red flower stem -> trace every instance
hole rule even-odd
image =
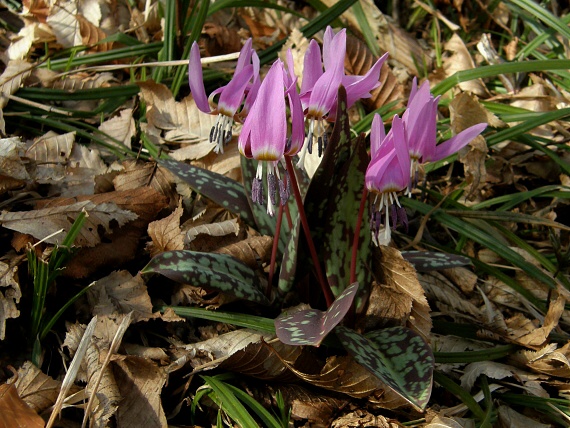
[[[271,297],[271,292],[273,280],[275,269],[276,259],[280,237],[280,231],[282,222],[284,207],[280,202],[279,204],[279,208],[277,217],[272,249],[270,263],[270,267],[268,277],[268,282],[265,293],[266,296],[269,300]]]
[[[310,231],[304,208],[302,197],[298,185],[290,156],[285,156],[287,170],[290,176],[292,186],[296,202],[298,207],[300,220],[304,230],[306,239],[313,262],[315,266],[316,273],[328,307],[330,307],[334,301],[334,296],[330,287],[323,274]]]
[[[357,259],[359,238],[361,226],[367,199],[368,197],[368,190],[364,187],[360,203],[357,220],[354,233],[352,248],[351,264],[350,271],[350,285],[356,281],[356,263]]]

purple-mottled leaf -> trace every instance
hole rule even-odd
[[[223,254],[179,250],[165,252],[153,257],[149,263],[141,270],[141,274],[158,273],[175,281],[205,288],[217,290],[234,296],[240,299],[248,300],[266,305],[270,303],[262,292],[261,282],[254,271],[239,260],[231,256]]]
[[[433,381],[433,372],[435,360],[431,349],[418,334],[412,330],[402,327],[393,327],[375,331],[362,335],[346,327],[340,325],[335,328],[335,332],[345,348],[355,359],[359,363],[370,371],[398,394],[420,411],[424,409],[428,403],[431,394]]]
[[[324,312],[316,309],[311,309],[301,310],[289,315],[285,314],[278,317],[275,321],[276,334],[280,341],[286,344],[293,345],[308,345],[319,346],[323,339],[340,323],[351,307],[355,295],[358,290],[358,283],[356,282],[345,289],[335,300],[328,310]]]
[[[450,268],[461,266],[470,265],[471,263],[470,259],[464,256],[444,253],[425,251],[402,251],[401,253],[403,258],[412,264],[418,272],[425,272]]]
[[[191,187],[194,191],[210,199],[219,205],[240,216],[246,223],[255,228],[256,223],[249,204],[247,196],[242,184],[222,175],[208,170],[170,159],[160,159],[157,162],[175,174]]]

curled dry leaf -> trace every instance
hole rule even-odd
[[[152,312],[152,304],[145,285],[140,275],[133,277],[128,271],[122,270],[113,273],[99,280],[91,287],[87,293],[88,299],[91,306],[93,315],[102,316],[111,316],[124,315],[132,311],[133,322],[146,321],[155,318],[160,315]]]
[[[214,23],[215,22],[205,22],[202,28],[201,38],[199,43],[201,48],[204,50],[204,56],[211,56],[222,55],[240,51],[242,46],[241,39],[236,29]]]
[[[269,263],[271,255],[271,251],[273,242],[273,238],[269,236],[253,236],[244,240],[217,248],[215,252],[230,255],[240,260],[251,268],[256,270],[261,265]]]
[[[400,428],[404,426],[396,421],[390,420],[384,416],[374,415],[365,410],[359,410],[350,413],[339,418],[332,422],[331,428],[365,427],[388,428]]]
[[[100,27],[96,26],[79,13],[76,17],[79,24],[79,30],[83,44],[89,47],[88,52],[105,52],[112,49],[113,46],[113,42],[108,42],[100,43],[103,39],[107,38],[107,35]]]
[[[19,283],[18,274],[18,265],[22,258],[14,258],[7,263],[4,261],[0,261],[0,341],[5,340],[6,328],[6,321],[9,319],[14,319],[20,317],[20,312],[17,306],[22,296]]]
[[[482,361],[480,362],[475,362],[470,364],[464,369],[464,373],[461,377],[461,386],[467,390],[470,391],[479,376],[483,374],[490,378],[499,380],[509,377],[513,377],[522,382],[530,380],[536,380],[541,376],[532,374],[523,370],[518,369],[512,366],[492,361]]]
[[[7,104],[9,95],[11,95],[17,92],[25,80],[31,73],[32,67],[34,66],[23,60],[14,60],[8,62],[8,65],[0,76],[0,93],[3,97],[0,97],[0,110]]]
[[[396,314],[402,311],[394,311],[396,305],[400,308],[409,307],[411,301],[411,308],[406,318],[398,320],[397,325],[405,326],[417,332],[428,344],[432,325],[429,306],[423,289],[418,280],[418,276],[411,264],[404,260],[400,252],[393,248],[383,246],[375,250],[374,257],[375,272],[379,282],[386,285],[391,292],[390,296],[393,300],[369,302],[368,306],[372,309],[367,315],[368,320],[377,316],[376,314],[384,312]],[[375,328],[371,324],[369,328]]]
[[[132,115],[132,108],[121,110],[119,115],[111,118],[103,122],[98,128],[104,135],[98,134],[106,143],[117,148],[117,149],[122,150],[126,147],[130,149],[131,147],[131,140],[136,132],[135,122]]]
[[[219,237],[234,234],[236,237],[240,231],[240,227],[237,218],[214,223],[203,224],[189,228],[186,232],[185,240],[187,244],[191,242],[199,235],[206,235],[210,237]]]
[[[9,138],[4,138],[0,139],[0,171],[13,179],[24,181],[30,179],[29,175],[20,155],[24,155],[25,145],[18,137],[13,137]]]
[[[536,351],[526,350],[519,351],[512,356],[514,362],[518,364],[523,365],[535,372],[568,379],[570,376],[570,343],[565,344],[564,346],[558,349],[556,343],[551,343]]]

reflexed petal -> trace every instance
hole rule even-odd
[[[347,106],[351,107],[358,99],[370,97],[370,91],[371,91],[380,85],[379,80],[381,69],[388,56],[387,52],[376,62],[364,76],[360,76],[356,79],[347,80],[343,79],[343,84],[346,88],[347,94]],[[353,76],[345,76],[348,77],[355,77]]]
[[[309,111],[308,113],[318,119],[324,117],[331,109],[334,106],[340,84],[344,73],[344,69],[327,70],[319,79],[312,90],[308,106]]]
[[[344,64],[346,53],[346,29],[341,30],[331,38],[332,30],[330,25],[325,32],[325,35],[323,43],[323,62],[325,71],[340,67],[344,70]]]
[[[403,188],[408,187],[411,176],[410,178],[410,162],[411,164],[407,140],[404,129],[403,121],[396,115],[393,120],[391,132],[393,133],[394,146],[398,160],[399,172],[397,166],[391,172],[394,176],[396,182]]]
[[[189,82],[190,90],[197,105],[198,109],[209,114],[212,110],[208,102],[203,81],[203,75],[200,55],[198,43],[194,42],[191,48],[189,60]]]
[[[240,52],[234,73],[234,75],[239,73],[244,67],[250,63],[252,56],[255,52],[252,48],[252,40],[250,37],[245,43],[240,51]]]
[[[396,153],[393,147],[385,156],[378,156],[371,161],[367,169],[365,176],[365,184],[368,190],[380,193],[384,192],[386,182],[390,180],[388,177],[390,168],[394,165],[397,165]]]
[[[440,160],[455,153],[465,146],[481,133],[487,127],[487,123],[481,123],[470,127],[461,132],[447,141],[436,146],[433,159],[425,159],[425,161],[435,161]]]
[[[298,153],[301,149],[304,143],[305,135],[304,114],[299,95],[296,90],[294,81],[288,93],[289,104],[292,126],[290,144],[285,154],[289,156],[292,156]]]

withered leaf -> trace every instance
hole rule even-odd
[[[45,424],[42,418],[27,405],[19,396],[16,387],[12,384],[4,384],[0,386],[0,426],[7,428],[43,428]]]
[[[91,287],[87,293],[89,302],[92,307],[92,314],[99,316],[105,315],[110,316],[115,316],[132,312],[133,322],[144,321],[154,318],[159,314],[153,314],[152,309],[152,304],[145,285],[140,275],[134,277],[127,271],[123,270],[114,272],[107,276],[99,280]]]
[[[22,258],[17,258],[7,263],[0,260],[0,341],[5,340],[6,326],[6,321],[9,319],[14,319],[20,317],[20,312],[17,306],[22,296],[19,283],[18,274],[18,262]]]
[[[180,204],[170,215],[162,219],[151,222],[148,226],[148,234],[152,241],[151,243],[147,244],[147,249],[152,257],[164,251],[180,250],[184,249],[184,235],[180,228],[180,220],[183,214],[183,209]]]
[[[20,396],[34,411],[40,413],[47,409],[55,403],[61,387],[61,381],[54,380],[53,378],[45,374],[30,361],[26,361],[18,371],[18,378],[15,384]]]
[[[137,215],[130,211],[119,208],[115,203],[111,202],[96,204],[88,200],[68,205],[58,206],[23,212],[3,212],[0,216],[0,222],[3,227],[34,236],[37,240],[43,240],[48,243],[55,244],[62,241],[64,236],[70,229],[74,221],[81,212],[86,210],[87,214],[84,227],[80,230],[74,245],[92,247],[102,241],[99,232],[101,226],[106,232],[111,232],[111,221],[117,222],[120,228],[126,223],[136,219]],[[55,234],[62,229],[64,234]]]

